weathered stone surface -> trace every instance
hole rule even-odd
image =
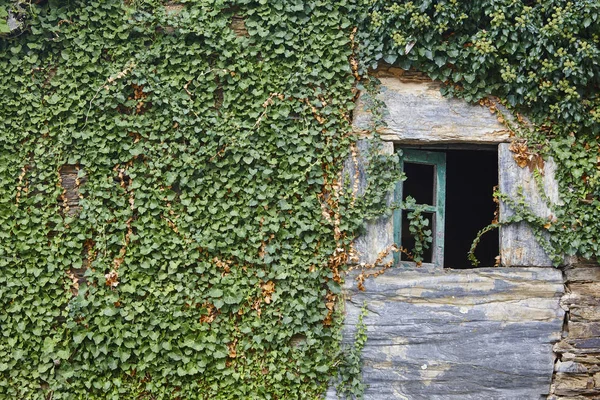
[[[600,291],[597,295],[593,291],[596,285],[592,284],[589,288],[581,284],[569,284],[568,286],[570,293],[566,294],[561,300],[561,305],[564,309],[569,311],[569,315],[570,321],[577,322],[584,322],[588,323],[600,321]]]
[[[555,365],[555,371],[563,373],[587,373],[589,368],[584,364],[572,361],[563,361],[558,360]]]
[[[235,32],[236,36],[249,36],[247,29],[245,25],[245,19],[242,17],[237,15],[232,17],[231,26],[230,24],[231,29]]]
[[[592,259],[588,259],[578,256],[565,256],[565,265],[571,268],[590,268],[588,267],[596,268],[600,268],[597,260]]]
[[[575,257],[568,257],[565,272],[566,293],[561,300],[561,307],[568,312],[562,340],[554,345],[554,349],[557,359],[551,393],[547,400],[579,400],[600,399],[600,285],[598,284],[600,267],[595,261],[582,259]]]
[[[353,245],[358,257],[358,263],[373,264],[377,259],[379,254],[387,249],[394,243],[393,230],[393,219],[391,213],[366,223],[365,232],[356,239]],[[369,150],[369,139],[362,139],[357,142],[356,160],[352,157],[348,158],[344,165],[343,175],[350,179],[349,186],[354,191],[356,196],[363,196],[367,185],[367,170],[368,166],[364,156]],[[394,150],[393,143],[388,142],[384,142],[381,151],[384,154],[393,154]],[[380,261],[383,263],[390,261],[393,256],[390,252]],[[393,200],[393,193],[390,193],[388,200],[389,205]]]
[[[486,268],[470,270],[435,270],[395,268],[374,279],[366,281],[364,292],[357,291],[354,281],[348,280],[346,307],[347,315],[345,333],[347,340],[351,340],[363,302],[367,302],[368,314],[365,319],[368,339],[362,354],[364,363],[363,374],[364,382],[369,385],[365,395],[366,399],[454,400],[483,399],[538,399],[549,393],[554,361],[551,344],[560,339],[564,312],[558,304],[563,291],[561,271],[548,268]]]
[[[587,307],[573,306],[569,309],[570,315],[570,319],[576,321],[600,321],[600,307]]]
[[[600,282],[600,267],[596,266],[587,266],[585,267],[575,268],[571,267],[565,269],[565,274],[566,282],[570,283],[573,282]]]
[[[600,281],[600,268],[579,268],[577,269],[569,269],[565,270],[566,282],[570,283],[585,282],[589,282]]]
[[[522,190],[523,200],[527,206],[534,214],[543,218],[551,217],[552,211],[540,193],[545,193],[546,197],[554,204],[559,204],[558,187],[555,177],[556,164],[552,159],[546,160],[542,180],[543,187],[539,188],[532,172],[527,168],[520,168],[514,160],[508,144],[499,144],[498,149],[499,177],[499,190],[517,202],[521,201],[518,193]],[[525,221],[504,226],[500,228],[500,245],[503,266],[552,266],[552,262],[542,247],[535,238],[529,226]],[[505,202],[500,201],[500,220],[504,221],[515,213]]]
[[[440,84],[432,81],[412,80],[405,76],[401,77],[381,77],[381,89],[378,97],[385,103],[387,109],[383,119],[388,126],[381,131],[382,139],[403,143],[427,144],[438,143],[497,143],[509,141],[509,132],[488,109],[482,106],[469,104],[463,100],[443,97],[440,92]],[[365,106],[369,101],[364,98],[358,102],[354,115],[353,127],[357,130],[367,129],[371,120],[371,116]]]
[[[600,354],[595,355],[587,354],[575,354],[568,351],[560,354],[562,361],[573,361],[590,365],[589,368],[590,372],[595,372],[597,368],[600,372]]]
[[[63,189],[63,193],[60,199],[61,211],[66,214],[73,215],[77,213],[79,209],[79,185],[84,182],[78,182],[78,176],[79,170],[77,166],[73,165],[63,165],[59,170],[60,182]]]
[[[587,338],[600,337],[600,322],[575,322],[571,320],[568,323],[568,336],[571,338]]]
[[[571,353],[578,354],[586,354],[591,353],[596,354],[600,354],[600,337],[588,338],[581,339],[573,338],[569,337],[559,342],[554,345],[554,351],[558,353],[567,351]]]
[[[596,306],[600,306],[600,298],[593,295],[585,295],[571,292],[567,294],[561,299],[561,303],[568,307],[579,307]]]
[[[600,282],[589,282],[587,283],[573,283],[569,284],[570,292],[578,295],[589,296],[600,296]]]
[[[600,394],[600,389],[594,389],[594,377],[587,374],[574,374],[556,373],[553,384],[554,394],[561,396],[568,396],[582,394]]]

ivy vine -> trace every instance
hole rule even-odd
[[[497,96],[514,114],[516,123],[511,126],[517,138],[526,140],[524,150],[516,157],[524,155],[531,166],[539,169],[538,157],[553,157],[559,166],[557,175],[562,203],[548,221],[537,221],[536,226],[550,234],[550,238],[542,241],[554,254],[579,255],[590,259],[600,254],[600,225],[596,222],[600,217],[600,46],[600,5],[594,1],[537,0],[533,1],[513,0],[460,2],[456,0],[440,1],[396,1],[374,0],[362,2],[369,9],[362,20],[361,55],[366,64],[375,67],[380,59],[407,69],[416,69],[443,83],[442,93],[472,102],[484,101],[487,96]],[[555,262],[560,262],[561,257],[554,257]]]
[[[0,397],[37,399],[106,398],[292,399],[320,397],[340,365],[339,332],[342,316],[335,311],[352,243],[365,217],[374,217],[387,208],[386,195],[399,177],[396,159],[370,151],[369,184],[360,193],[343,184],[342,167],[356,140],[350,126],[357,90],[375,88],[366,71],[381,59],[421,71],[445,83],[444,93],[474,102],[493,94],[527,117],[529,125],[516,133],[528,139],[528,152],[556,158],[563,203],[546,230],[557,253],[598,256],[600,231],[599,109],[599,4],[591,1],[439,1],[400,2],[379,0],[291,1],[231,0],[162,2],[158,0],[57,1],[4,1],[0,2],[0,309]]]

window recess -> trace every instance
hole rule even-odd
[[[422,264],[427,266],[462,269],[474,267],[467,258],[471,245],[478,232],[492,222],[497,211],[497,206],[493,199],[493,192],[498,182],[498,159],[496,146],[471,148],[462,146],[455,148],[430,146],[428,150],[403,147],[396,149],[400,159],[400,167],[406,176],[406,180],[397,183],[394,200],[403,207],[395,209],[393,217],[394,233],[394,242],[413,255],[417,240],[409,228],[409,219],[415,208],[420,208],[422,216],[427,219],[428,224],[425,229],[430,230],[432,240],[427,250],[422,253]],[[496,258],[500,254],[498,230],[493,230],[482,237],[475,252],[481,267],[496,265]],[[395,253],[395,265],[409,266],[415,264],[405,252]]]
[[[520,168],[514,160],[510,147],[511,133],[487,107],[441,96],[439,83],[384,72],[380,77],[381,89],[376,97],[386,105],[383,115],[385,126],[381,127],[382,153],[391,155],[398,149],[446,154],[446,201],[443,217],[443,242],[437,241],[425,261],[437,268],[472,268],[467,256],[470,246],[478,231],[492,221],[496,207],[492,199],[493,187],[497,184],[501,193],[526,205],[533,214],[551,221],[554,206],[560,204],[554,171],[557,166],[552,159],[545,160],[542,178],[537,180],[529,168]],[[533,228],[525,221],[504,225],[483,235],[475,253],[482,267],[496,265],[496,255],[501,255],[501,266],[509,267],[518,266],[552,266],[552,262],[536,238]],[[409,209],[365,221],[365,230],[354,242],[357,263],[367,265],[375,263],[382,265],[394,260],[389,248],[411,238],[406,233],[406,219]],[[434,187],[431,178],[421,179],[417,177],[437,176],[438,167],[433,163],[407,162],[405,172],[408,178],[399,189],[411,191],[416,203],[433,207],[439,205],[430,199],[437,199],[439,184]],[[372,119],[370,94],[362,93],[353,114],[353,128],[358,134],[370,130]],[[360,154],[356,163],[349,158],[344,167],[351,180],[356,175],[359,192],[368,185],[366,159]],[[509,204],[500,200],[499,221],[504,222],[514,213]],[[440,212],[434,209],[429,216],[432,233],[440,233],[438,219]],[[361,153],[369,148],[367,136],[358,140],[357,146]],[[389,204],[402,200],[403,196],[396,191],[387,198]],[[396,254],[396,265],[411,265],[409,261]],[[425,187],[411,189],[410,184],[426,182]],[[437,259],[434,251],[443,245],[443,255]],[[498,103],[495,108],[503,111],[505,116],[511,115]]]

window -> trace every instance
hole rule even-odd
[[[432,242],[423,255],[423,264],[448,268],[473,268],[467,257],[473,240],[479,231],[492,221],[496,208],[492,194],[495,187],[498,183],[498,159],[496,146],[478,147],[476,151],[464,145],[460,148],[424,147],[428,150],[403,147],[396,149],[400,155],[400,167],[408,178],[403,182],[398,183],[395,193],[395,202],[405,201],[410,195],[423,211],[422,215],[428,220],[431,232]],[[414,248],[415,239],[408,228],[408,217],[412,209],[395,209],[393,220],[394,230],[394,242],[401,245],[409,251]],[[494,266],[499,250],[499,240],[498,231],[494,230],[485,234],[478,245],[475,254],[481,262],[480,266]],[[411,261],[404,253],[396,253],[395,263],[405,264]]]
[[[433,235],[432,249],[425,255],[424,263],[440,268],[471,268],[467,253],[479,230],[486,226],[493,220],[497,205],[493,202],[492,191],[497,184],[500,192],[527,205],[531,212],[542,218],[552,218],[552,204],[559,204],[558,189],[554,175],[556,165],[552,159],[546,160],[543,176],[536,178],[528,168],[520,168],[514,160],[510,147],[512,139],[510,132],[487,107],[441,96],[439,83],[408,74],[398,74],[396,68],[376,74],[382,84],[377,98],[385,104],[383,118],[386,125],[378,129],[383,140],[382,153],[392,154],[399,149],[403,150],[402,168],[408,177],[393,196],[401,199],[408,194],[425,208]],[[500,227],[485,234],[478,245],[475,254],[482,266],[496,265],[496,256],[501,255],[501,266],[551,266],[552,262],[529,225],[522,221]],[[365,224],[365,231],[354,243],[358,263],[372,264],[393,262],[389,249],[396,243],[411,248],[411,238],[407,222],[409,210],[395,212],[392,216],[384,215]],[[370,95],[363,92],[353,113],[353,128],[357,133],[368,132],[373,121],[370,109]],[[357,171],[359,193],[367,184],[365,159],[359,157],[357,166],[349,159],[345,167],[351,177]],[[514,212],[509,205],[500,201],[499,221],[506,221]],[[442,154],[446,162],[439,162],[427,157],[427,153]],[[367,137],[358,141],[358,148],[366,151],[369,145]],[[397,255],[395,264],[410,266],[410,262]],[[445,169],[445,186],[437,175]],[[502,110],[501,104],[495,104],[495,109]],[[441,195],[445,202],[438,201]]]
[[[407,176],[406,180],[397,184],[395,202],[404,202],[410,197],[415,200],[416,204],[424,208],[423,214],[428,219],[433,241],[423,255],[423,262],[428,264],[443,265],[444,251],[444,222],[446,175],[446,154],[439,152],[406,149],[399,151],[401,158],[400,167]],[[396,243],[409,250],[414,248],[416,241],[414,235],[410,234],[408,216],[411,209],[396,209],[394,213],[394,238]],[[395,253],[396,263],[402,259],[406,260],[406,254]]]

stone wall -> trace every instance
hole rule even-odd
[[[363,380],[369,387],[364,395],[367,400],[516,400],[541,399],[564,400],[600,399],[600,266],[580,261],[571,264],[564,271],[551,267],[550,261],[524,224],[502,227],[500,251],[504,267],[460,270],[395,267],[376,278],[367,280],[364,292],[358,290],[356,282],[349,276],[346,286],[345,340],[351,341],[362,305],[366,304],[369,313],[365,318],[368,339],[363,352]],[[387,106],[383,117],[387,125],[377,129],[386,142],[381,152],[391,154],[396,146],[435,146],[440,149],[466,145],[485,146],[498,145],[500,184],[503,192],[511,194],[520,186],[528,202],[539,216],[547,216],[547,206],[536,199],[538,190],[529,170],[517,167],[509,150],[509,133],[489,108],[442,97],[437,84],[417,75],[391,67],[382,67],[376,73],[382,83],[378,97]],[[393,244],[393,221],[389,214],[367,224],[366,233],[354,242],[362,263],[373,263],[379,253]],[[363,134],[371,121],[368,94],[362,94],[354,113],[353,128],[359,134]],[[350,182],[362,192],[366,171],[363,159],[358,156],[358,166],[348,162],[345,169],[350,177],[358,176],[358,182]],[[545,170],[544,193],[554,193],[553,164],[548,162]],[[508,215],[507,208],[503,206],[500,217]],[[331,390],[326,399],[336,399]],[[366,145],[361,141],[358,146],[360,151]]]
[[[395,68],[381,66],[376,73],[381,82],[377,98],[384,103],[383,118],[385,125],[377,129],[385,143],[381,151],[386,154],[393,154],[395,147],[418,146],[421,150],[431,149],[444,150],[464,148],[498,147],[499,186],[501,191],[517,201],[522,197],[533,213],[542,218],[549,217],[551,207],[545,201],[558,204],[558,186],[554,176],[555,164],[552,159],[546,160],[542,180],[543,188],[537,188],[538,182],[529,168],[523,168],[514,161],[514,154],[510,149],[510,135],[495,113],[502,108],[499,104],[475,105],[460,99],[443,97],[440,92],[440,83],[429,80],[421,75]],[[552,263],[526,223],[522,222],[500,227],[500,253],[502,266],[552,267]],[[380,252],[388,248],[394,242],[392,218],[388,215],[367,224],[367,232],[354,242],[361,262],[373,263]],[[373,102],[370,94],[362,93],[353,114],[353,129],[359,135],[364,135],[372,120],[370,106]],[[364,158],[359,155],[357,167],[353,165],[354,160],[350,159],[345,163],[345,169],[351,180],[355,176],[354,172],[358,170],[358,182],[351,182],[350,186],[357,186],[359,196],[366,183],[366,167]],[[500,221],[504,220],[512,214],[511,208],[501,200]],[[362,152],[368,145],[359,139],[358,148]],[[447,193],[454,190],[451,186],[446,188]],[[547,197],[540,197],[539,192],[545,193]]]
[[[369,386],[365,394],[365,400],[391,400],[398,399],[421,400],[512,400],[545,399],[550,391],[554,363],[553,344],[561,339],[564,312],[559,303],[564,292],[562,272],[553,268],[483,268],[467,270],[450,270],[418,268],[392,268],[380,276],[365,282],[365,291],[358,291],[356,281],[349,277],[346,284],[346,313],[345,340],[352,341],[356,322],[364,303],[369,312],[365,318],[368,339],[362,353],[363,363],[363,382]],[[336,399],[331,391],[327,399]]]
[[[596,262],[577,259],[572,259],[564,271],[564,277],[566,288],[565,294],[561,300],[561,305],[566,312],[562,341],[555,344],[554,349],[556,356],[555,371],[549,400],[579,400],[600,399],[600,265]]]

